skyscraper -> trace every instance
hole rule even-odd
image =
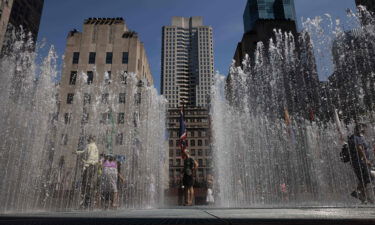
[[[245,32],[252,31],[254,27],[256,22],[261,19],[270,19],[291,20],[296,21],[294,2],[294,0],[248,0],[243,17],[244,23],[244,28]]]
[[[199,164],[196,180],[196,204],[204,203],[204,190],[198,187],[204,187],[207,177],[211,172],[212,160],[212,156],[210,144],[210,122],[208,105],[210,100],[210,90],[213,83],[214,64],[213,49],[213,32],[211,26],[204,26],[202,17],[193,17],[189,18],[179,17],[172,17],[172,25],[163,27],[162,32],[163,37],[162,44],[161,92],[165,96],[169,103],[169,108],[167,118],[168,122],[169,140],[169,167],[170,195],[167,201],[171,204],[176,204],[177,190],[181,185],[181,179],[183,164],[178,134],[179,126],[178,120],[180,111],[180,107],[185,106],[185,119],[187,127],[188,141],[188,146],[192,156],[196,159]]]
[[[10,35],[14,29],[19,30],[21,25],[26,33],[30,32],[35,42],[37,39],[42,13],[44,2],[44,0],[0,0],[0,49],[2,49],[5,41],[9,41],[9,37],[7,38],[5,37]]]
[[[243,14],[244,32],[242,40],[238,43],[234,58],[236,62],[236,66],[241,66],[246,54],[252,57],[258,42],[263,42],[267,46],[270,39],[275,37],[274,30],[280,30],[284,32],[290,32],[297,37],[296,15],[295,11],[294,0],[248,0]]]
[[[193,17],[189,18],[179,17],[172,17],[172,25],[163,27],[162,32],[163,37],[162,46],[161,92],[169,102],[169,108],[177,108],[183,105],[199,107],[203,107],[207,106],[209,99],[210,88],[213,80],[214,66],[212,28],[208,26],[203,25],[202,17]]]

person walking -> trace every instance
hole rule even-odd
[[[361,202],[365,204],[369,203],[373,204],[374,200],[372,186],[371,182],[372,180],[370,170],[371,172],[371,164],[369,160],[369,151],[370,147],[364,136],[365,134],[365,126],[362,124],[356,124],[353,135],[349,137],[348,144],[350,155],[350,160],[353,170],[356,175],[358,184],[357,189],[351,193],[352,196],[357,198],[361,200]]]
[[[192,157],[191,159],[190,153],[188,149],[186,149],[183,153],[182,155],[184,160],[183,177],[183,183],[185,195],[185,206],[192,206],[194,197],[194,186],[193,188],[194,182],[194,171],[198,168],[198,164]]]
[[[91,135],[88,138],[88,144],[83,151],[77,150],[75,153],[79,155],[85,154],[85,159],[83,159],[84,164],[82,176],[81,196],[82,200],[81,203],[81,207],[85,209],[94,207],[93,205],[96,193],[98,183],[97,182],[98,169],[99,161],[99,151],[95,142],[95,137]]]

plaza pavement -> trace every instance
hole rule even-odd
[[[357,224],[364,225],[375,225],[375,208],[310,208],[288,209],[223,209],[192,207],[193,208],[153,209],[131,210],[131,209],[111,211],[83,211],[59,212],[9,213],[0,215],[0,225],[22,224],[39,225],[50,224],[59,225],[66,224],[70,225],[81,224],[89,225],[104,224],[112,225],[123,224],[222,224],[239,224],[270,225],[286,224],[295,225],[325,224],[336,225],[353,225]]]

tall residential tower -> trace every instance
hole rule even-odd
[[[169,108],[177,108],[183,105],[198,107],[204,107],[208,105],[210,89],[213,80],[214,66],[212,30],[211,26],[204,26],[202,17],[193,17],[189,18],[179,17],[172,17],[172,25],[168,26],[164,26],[162,31],[163,37],[162,45],[161,92],[169,102]]]

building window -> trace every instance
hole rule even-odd
[[[120,74],[120,82],[123,84],[127,84],[127,71],[124,71],[124,72]]]
[[[181,151],[182,150],[178,149],[176,151],[176,156],[181,156]]]
[[[84,93],[84,105],[91,104],[91,95],[87,93]]]
[[[87,63],[91,64],[95,64],[96,54],[95,52],[90,52],[89,55],[89,62]]]
[[[62,144],[66,146],[68,143],[68,135],[66,134],[62,134]]]
[[[169,157],[173,157],[173,150],[171,148],[169,151]]]
[[[211,167],[211,161],[208,159],[206,159],[206,167]]]
[[[116,145],[123,145],[123,133],[118,133],[116,137]]]
[[[199,149],[198,152],[198,156],[202,156],[203,154],[203,150]]]
[[[109,102],[109,93],[106,93],[102,94],[102,97],[101,102],[104,104],[108,104]]]
[[[203,160],[202,159],[198,159],[198,163],[201,168],[203,165]]]
[[[71,71],[69,83],[69,85],[75,85],[76,83],[77,75],[77,71]]]
[[[79,59],[80,53],[78,52],[74,52],[73,55],[73,59],[72,63],[74,64],[78,64],[79,63]]]
[[[135,93],[135,104],[141,104],[141,93],[137,93],[136,95]]]
[[[67,98],[67,104],[72,104],[73,103],[74,95],[73,93],[68,93]]]
[[[181,159],[176,159],[176,164],[177,166],[181,166]]]
[[[82,124],[87,124],[89,120],[89,113],[84,111],[82,117],[82,122],[81,120]]]
[[[125,120],[125,113],[118,113],[118,124],[124,124]]]
[[[173,165],[173,159],[170,159],[169,162],[169,166],[172,167]]]
[[[205,141],[205,146],[208,146],[209,144],[209,142],[207,138]]]
[[[106,55],[106,64],[112,64],[113,54],[112,52],[107,52]]]
[[[106,84],[110,84],[111,82],[112,77],[111,74],[112,76],[111,71],[107,71],[106,73],[105,71],[105,78],[104,76],[105,80],[104,78]]]
[[[110,120],[110,114],[108,113],[103,113],[102,112],[101,117],[100,123],[103,124],[108,124]]]
[[[125,93],[120,93],[119,96],[119,103],[121,104],[125,104],[126,100],[126,97]]]
[[[65,124],[70,124],[71,120],[71,113],[65,113],[64,116],[64,120]]]
[[[202,140],[198,140],[198,146],[202,146]]]
[[[191,146],[195,146],[195,140],[190,140],[190,144]]]
[[[198,169],[198,177],[202,178],[203,176],[204,178],[203,170],[204,169]]]
[[[93,83],[94,76],[93,71],[88,71],[87,74],[87,84],[90,85]]]
[[[124,64],[128,64],[129,60],[129,53],[127,52],[123,52],[122,57],[122,63]]]
[[[79,138],[77,146],[78,151],[79,150],[83,150],[85,147],[85,139],[86,139],[84,135],[81,135]]]
[[[169,146],[172,147],[173,147],[174,142],[172,141],[174,140],[170,140],[169,142]]]
[[[196,151],[194,150],[196,149],[192,149],[191,151],[191,155],[194,156],[195,156]]]

